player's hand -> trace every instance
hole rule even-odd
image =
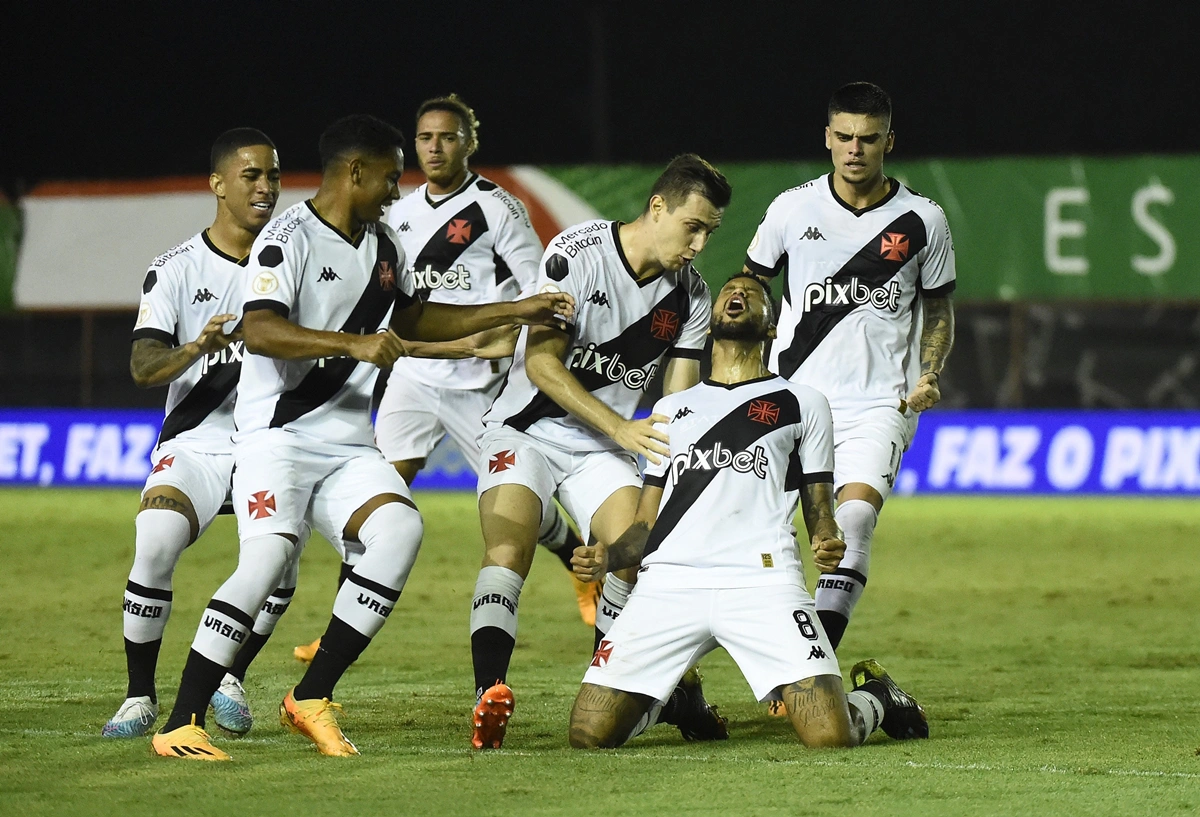
[[[642,420],[629,420],[622,422],[612,438],[627,451],[644,456],[650,463],[658,465],[661,461],[661,456],[669,455],[669,436],[663,431],[654,427],[656,423],[668,423],[670,418],[660,414],[654,414]]]
[[[514,354],[520,331],[520,327],[516,325],[509,325],[481,332],[471,337],[473,346],[472,353],[475,358],[492,360],[510,357]]]
[[[839,565],[844,555],[846,547],[841,539],[823,536],[819,534],[813,536],[811,546],[815,565],[820,573],[832,573]]]
[[[226,348],[235,338],[233,333],[226,335],[223,330],[224,324],[236,320],[237,315],[228,313],[214,315],[204,327],[194,342],[201,354],[209,354],[218,352]]]
[[[566,323],[574,316],[575,306],[574,298],[568,293],[556,291],[546,292],[512,302],[515,322],[520,324],[545,325],[565,330]]]
[[[389,329],[385,332],[374,333],[365,335],[346,335],[354,340],[350,352],[350,356],[361,361],[371,363],[381,368],[390,368],[399,357],[405,356],[405,350],[402,340],[393,330]]]
[[[596,582],[602,579],[608,571],[608,559],[607,548],[601,543],[594,546],[582,546],[575,548],[571,561],[572,568],[576,577],[585,582]]]
[[[915,387],[906,399],[907,404],[915,411],[919,412],[930,408],[940,401],[941,395],[939,385],[939,376],[935,373],[928,373],[922,376]]]

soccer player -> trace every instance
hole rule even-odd
[[[918,413],[934,406],[941,398],[938,381],[953,343],[954,319],[951,297],[955,284],[954,248],[945,215],[937,204],[883,174],[884,157],[894,146],[889,95],[876,85],[859,81],[839,88],[830,99],[825,137],[835,167],[831,173],[780,194],[769,207],[749,247],[744,270],[764,277],[785,276],[779,335],[771,350],[770,371],[820,390],[829,401],[834,422],[836,519],[844,533],[846,553],[836,572],[820,578],[816,592],[817,611],[835,648],[867,583],[871,542],[879,513],[894,484],[902,456],[915,432]]]
[[[495,183],[469,169],[469,160],[479,148],[479,124],[474,111],[456,95],[428,99],[417,108],[414,151],[427,182],[390,207],[385,221],[397,232],[421,297],[435,303],[476,304],[533,295],[543,249],[521,201]],[[436,445],[448,435],[478,476],[479,449],[477,439],[483,429],[482,418],[500,388],[505,368],[500,360],[482,360],[465,350],[458,353],[442,348],[443,359],[404,357],[395,363],[388,378],[374,426],[377,446],[410,486]],[[551,501],[545,507],[539,541],[557,555],[569,571],[572,551],[580,542]],[[574,581],[584,622],[594,625],[600,585]],[[298,646],[293,653],[301,661],[310,661],[320,642]],[[343,578],[353,567],[343,564]]]
[[[333,689],[347,667],[363,652],[393,610],[419,549],[423,523],[404,482],[374,446],[368,405],[378,367],[389,367],[405,350],[403,338],[442,342],[512,323],[555,322],[570,318],[571,298],[552,293],[510,303],[471,306],[421,304],[395,233],[380,221],[384,206],[398,198],[404,140],[399,131],[372,116],[354,115],[335,122],[321,136],[322,181],[318,193],[269,223],[254,244],[244,280],[244,358],[235,411],[233,500],[242,539],[238,567],[208,603],[188,658],[172,713],[151,744],[159,756],[228,761],[229,755],[212,744],[203,729],[205,705],[251,630],[253,616],[293,560],[306,521],[342,550],[353,544],[364,553],[339,591],[320,648],[302,679],[285,697],[279,709],[283,725],[308,737],[325,756],[359,753],[338,726]]]
[[[228,495],[232,466],[233,404],[243,353],[240,331],[233,331],[241,315],[241,278],[253,241],[272,216],[280,191],[280,165],[274,145],[263,132],[250,128],[237,128],[220,135],[212,147],[209,184],[218,205],[213,225],[155,259],[146,276],[132,346],[130,368],[135,383],[142,388],[169,385],[164,422],[136,518],[135,557],[124,592],[123,627],[128,676],[127,699],[102,729],[105,737],[136,737],[147,733],[159,714],[154,676],[162,638],[171,611],[173,574],[181,553],[207,529]],[[250,640],[255,646],[244,651],[211,698],[217,722],[223,729],[244,734],[253,724],[241,684],[245,670],[288,605],[295,583],[294,572],[283,577],[259,616]]]
[[[858,746],[880,725],[893,737],[926,737],[928,729],[922,709],[872,660],[853,668],[855,690],[845,694],[836,657],[805,587],[792,521],[800,505],[818,570],[834,571],[844,550],[832,511],[832,418],[822,394],[769,373],[763,362],[763,343],[774,334],[769,292],[759,279],[743,274],[731,278],[717,295],[712,322],[712,377],[689,389],[663,398],[654,407],[670,438],[669,454],[647,467],[635,523],[617,541],[578,549],[574,560],[581,576],[593,581],[609,570],[641,565],[638,586],[592,660],[572,710],[569,738],[573,748],[615,748],[658,719],[675,683],[691,664],[720,645],[730,653],[759,699],[782,698],[800,740],[808,747]]]
[[[577,307],[571,328],[535,327],[523,331],[504,386],[484,419],[485,431],[481,439],[480,516],[486,550],[473,597],[470,624],[477,701],[472,742],[476,748],[500,748],[513,707],[513,692],[505,682],[515,642],[520,591],[531,565],[544,509],[555,494],[579,527],[583,541],[613,542],[633,521],[640,483],[636,454],[655,462],[666,452],[666,436],[653,426],[658,418],[632,419],[644,390],[666,357],[663,389],[669,394],[695,384],[711,311],[710,291],[691,263],[720,224],[732,193],[724,176],[698,156],[687,154],[674,159],[655,183],[641,215],[631,223],[594,220],[569,228],[552,241],[540,263],[539,290],[570,293]],[[716,738],[724,735],[724,724],[702,699],[698,678],[690,678],[687,705],[672,720],[687,736]],[[595,626],[605,632],[623,605],[633,574],[608,579]]]

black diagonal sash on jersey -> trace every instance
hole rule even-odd
[[[214,411],[221,406],[236,386],[240,376],[241,360],[211,366],[207,372],[199,378],[187,394],[164,419],[158,441],[159,445],[197,427]]]
[[[595,354],[610,359],[618,354],[625,369],[642,369],[665,354],[682,332],[690,314],[691,302],[687,291],[683,285],[678,285],[669,292],[641,318],[627,327],[621,334],[595,347]],[[542,418],[558,418],[566,416],[568,412],[539,390],[526,407],[504,421],[506,425],[524,431]],[[572,368],[571,373],[589,393],[614,383],[606,375],[589,368]],[[675,335],[669,339],[663,339],[652,333],[656,312],[666,310],[675,314],[677,321]]]
[[[449,271],[462,254],[489,229],[484,212],[478,202],[473,202],[450,217],[433,235],[412,262],[414,270],[419,273],[429,268],[437,272]],[[429,288],[420,288],[418,293],[421,300],[426,300],[430,292]]]
[[[912,210],[896,219],[881,231],[862,248],[832,277],[833,284],[844,283],[851,278],[856,278],[871,289],[884,285],[927,244],[926,228],[922,219]],[[802,314],[790,344],[779,356],[779,375],[789,379],[816,348],[847,315],[861,305],[852,304],[821,304]],[[886,233],[904,234],[908,241],[908,253],[904,258],[893,260],[885,257],[880,250]],[[799,301],[788,300],[796,310],[803,310],[804,295],[802,291],[797,293],[788,293],[789,297],[798,297]]]
[[[326,358],[323,365],[315,365],[296,387],[281,394],[269,427],[274,428],[282,427],[327,402],[342,388],[360,362],[353,357]],[[400,293],[399,282],[393,282],[390,289],[384,289],[380,271],[387,264],[393,272],[398,264],[398,253],[394,244],[381,231],[377,236],[377,258],[364,291],[340,331],[355,334],[374,333],[379,330],[390,308],[396,303]]]
[[[744,451],[764,436],[782,427],[800,422],[799,403],[794,393],[786,388],[766,394],[756,395],[732,410],[717,422],[693,444],[696,449],[711,450],[718,441],[727,450],[734,453]],[[669,497],[661,509],[649,536],[643,557],[653,553],[723,469],[685,470],[673,487]],[[763,416],[764,404],[773,404],[778,410],[778,416],[771,423],[756,421],[752,415]],[[757,402],[760,411],[753,411]]]

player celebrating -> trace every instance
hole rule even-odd
[[[951,294],[956,283],[953,244],[944,213],[936,204],[883,174],[883,161],[894,145],[890,97],[871,83],[852,83],[836,90],[829,103],[825,142],[832,154],[834,171],[779,195],[769,207],[748,250],[744,270],[767,277],[786,274],[778,338],[771,351],[770,369],[788,379],[819,389],[829,400],[834,423],[836,519],[844,533],[846,553],[836,572],[819,580],[816,593],[817,610],[833,645],[837,647],[867,581],[871,540],[882,505],[893,487],[901,457],[915,433],[917,414],[940,400],[938,379],[953,343],[954,326]]]
[[[575,748],[617,747],[656,720],[676,681],[694,661],[721,645],[730,653],[759,699],[782,698],[801,742],[811,747],[858,746],[880,725],[893,737],[926,737],[924,711],[872,660],[854,667],[855,691],[845,694],[836,658],[805,586],[792,523],[798,504],[802,507],[816,566],[824,573],[835,569],[843,552],[832,510],[832,419],[822,394],[769,373],[763,363],[763,344],[774,333],[768,290],[756,277],[738,274],[719,292],[711,325],[713,341],[711,378],[689,389],[663,398],[654,406],[670,437],[670,454],[648,466],[634,525],[614,543],[578,548],[574,561],[581,576],[595,581],[607,570],[642,565],[637,588],[590,664],[571,714],[570,743]]]
[[[209,601],[191,649],[171,717],[153,740],[153,751],[161,756],[203,760],[229,760],[229,755],[212,745],[203,729],[205,704],[252,627],[250,611],[257,610],[294,557],[306,519],[336,546],[356,545],[363,553],[335,599],[331,620],[306,674],[280,705],[281,722],[312,740],[323,755],[358,754],[338,725],[332,691],[345,670],[371,642],[394,607],[419,549],[423,523],[403,480],[374,447],[368,407],[377,367],[389,367],[404,351],[403,336],[426,341],[450,340],[507,324],[556,321],[570,317],[570,297],[557,293],[516,302],[467,307],[420,303],[395,232],[379,221],[385,206],[399,197],[397,184],[403,169],[402,134],[374,117],[357,115],[334,122],[321,136],[322,182],[316,195],[271,222],[255,242],[245,281],[244,331],[246,351],[237,400],[233,497],[241,541],[238,568]]]
[[[389,208],[386,221],[397,232],[421,297],[435,303],[478,304],[533,295],[542,248],[521,202],[495,183],[469,170],[469,158],[477,152],[479,123],[473,110],[455,95],[426,100],[417,108],[415,154],[427,182]],[[376,444],[410,486],[439,440],[449,435],[472,469],[478,473],[479,450],[477,439],[482,430],[482,417],[496,395],[504,375],[499,360],[482,360],[467,348],[457,354],[444,343],[438,353],[443,359],[405,357],[396,362],[388,379],[375,422]],[[581,544],[551,502],[546,505],[540,540],[568,566],[575,546]],[[600,585],[575,581],[582,616],[588,624],[594,624]],[[297,659],[309,661],[320,641],[294,649]],[[343,578],[353,567],[343,564]]]
[[[691,154],[675,158],[655,183],[642,214],[632,224],[595,220],[567,229],[552,241],[541,262],[540,290],[571,293],[578,308],[570,330],[540,327],[523,331],[507,381],[484,419],[479,494],[485,553],[474,594],[470,622],[477,701],[472,741],[475,748],[500,748],[513,707],[513,694],[505,681],[515,642],[519,594],[531,565],[543,510],[555,494],[580,528],[582,538],[611,542],[631,524],[636,508],[640,478],[635,456],[640,453],[655,463],[666,450],[666,437],[652,426],[656,419],[632,420],[640,398],[665,356],[668,360],[663,383],[668,394],[695,384],[711,311],[709,289],[691,264],[720,223],[732,193],[726,179],[703,159]],[[698,737],[723,736],[723,724],[705,704],[695,681],[684,712],[668,713],[683,732]],[[602,608],[623,607],[624,597],[609,604],[611,590],[630,586],[613,575],[606,586]],[[596,627],[611,623],[601,609]]]
[[[233,402],[244,350],[238,332],[225,333],[239,321],[242,299],[241,276],[255,238],[272,216],[280,190],[280,166],[274,145],[265,134],[252,128],[237,128],[220,135],[212,147],[209,184],[217,202],[217,215],[209,228],[157,258],[145,278],[130,360],[131,373],[138,387],[169,385],[164,422],[136,519],[135,558],[124,593],[123,626],[128,675],[127,699],[102,730],[105,737],[134,737],[146,734],[159,714],[155,683],[157,659],[171,609],[173,572],[183,551],[208,528],[228,494],[232,467]],[[217,724],[230,731],[244,733],[253,725],[240,682],[251,659],[264,642],[290,600],[296,577],[284,576],[255,625],[254,645],[223,680],[212,700]]]

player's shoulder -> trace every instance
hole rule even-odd
[[[187,240],[178,244],[155,257],[149,266],[150,271],[165,275],[181,274],[189,268],[198,264],[201,253],[205,250],[204,240],[204,232],[202,231]]]
[[[271,243],[286,245],[305,237],[319,227],[320,221],[319,217],[306,200],[293,205],[267,223],[255,243]]]
[[[824,181],[827,177],[823,175],[799,185],[789,188],[776,195],[771,204],[769,209],[782,210],[805,206],[819,198],[823,183],[828,184]]]
[[[778,377],[779,386],[788,390],[795,396],[802,415],[808,411],[822,411],[826,413],[830,412],[828,401],[825,395],[818,390],[808,385],[797,383]]]
[[[497,224],[514,223],[520,224],[533,229],[526,205],[514,194],[493,180],[480,175],[470,184],[475,197],[487,215],[489,221]]]
[[[711,294],[709,285],[697,268],[690,262],[681,269],[677,278],[679,285],[683,286],[691,297],[702,297],[711,300]]]
[[[553,267],[565,271],[587,266],[593,266],[598,263],[603,266],[602,258],[616,245],[612,236],[615,222],[601,219],[595,219],[571,226],[561,232],[548,243],[545,250],[544,261],[548,271]]]
[[[431,209],[427,199],[427,192],[428,182],[422,184],[392,204],[389,208],[385,219],[388,224],[399,231],[408,219]]]
[[[897,203],[917,213],[928,224],[939,226],[947,225],[947,219],[944,210],[937,202],[906,185],[901,184],[897,197]]]

